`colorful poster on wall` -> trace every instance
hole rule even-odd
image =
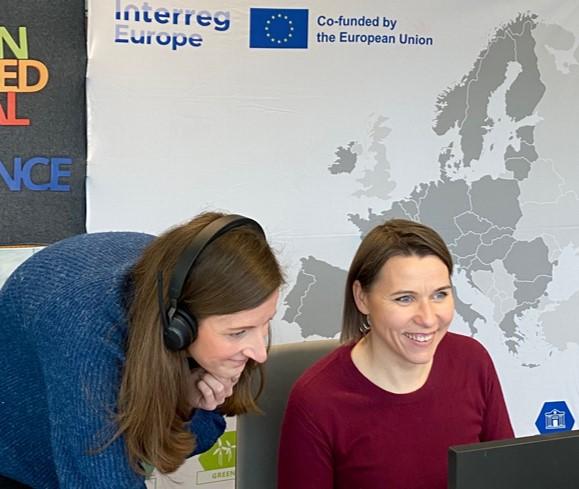
[[[287,281],[272,334],[276,343],[338,336],[346,271],[360,240],[370,228],[393,216],[417,220],[438,229],[448,244],[455,259],[456,315],[451,330],[479,339],[496,362],[517,435],[537,433],[536,421],[546,401],[564,401],[576,420],[579,413],[579,342],[574,313],[579,305],[579,283],[575,277],[579,264],[579,140],[571,131],[579,125],[579,11],[576,0],[447,1],[288,1],[283,2],[150,0],[146,2],[92,0],[89,4],[89,131],[90,137],[88,230],[135,229],[157,233],[206,209],[221,209],[249,215],[263,223],[287,270]]]
[[[71,235],[85,231],[86,118],[85,87],[86,59],[85,0],[3,0],[0,16],[0,245],[17,245],[47,244]]]

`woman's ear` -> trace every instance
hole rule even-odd
[[[364,315],[369,315],[369,310],[367,304],[367,295],[363,288],[361,284],[358,280],[355,280],[352,286],[352,291],[354,299],[356,306],[360,313]]]

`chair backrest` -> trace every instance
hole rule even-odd
[[[264,414],[260,415],[247,414],[237,417],[237,438],[236,489],[275,489],[277,484],[277,456],[281,425],[289,393],[293,385],[302,372],[317,360],[337,347],[339,343],[335,340],[319,340],[277,345],[271,347],[265,367],[266,383],[258,403]]]

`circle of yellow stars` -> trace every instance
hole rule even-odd
[[[279,13],[276,15],[272,15],[271,18],[266,20],[265,25],[266,36],[272,43],[277,44],[287,43],[293,36],[294,29],[292,20],[289,19],[287,15]],[[286,36],[282,37],[275,37],[270,31],[270,29],[272,22],[277,20],[283,20],[287,22],[288,32]]]

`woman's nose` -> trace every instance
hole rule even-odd
[[[415,321],[418,325],[426,327],[432,327],[436,322],[434,309],[432,304],[428,301],[424,301],[420,303],[415,319]]]
[[[243,353],[246,357],[251,359],[259,363],[264,363],[267,358],[267,341],[266,337],[263,337],[260,333],[256,331],[256,334],[251,338],[246,346],[243,351]]]

